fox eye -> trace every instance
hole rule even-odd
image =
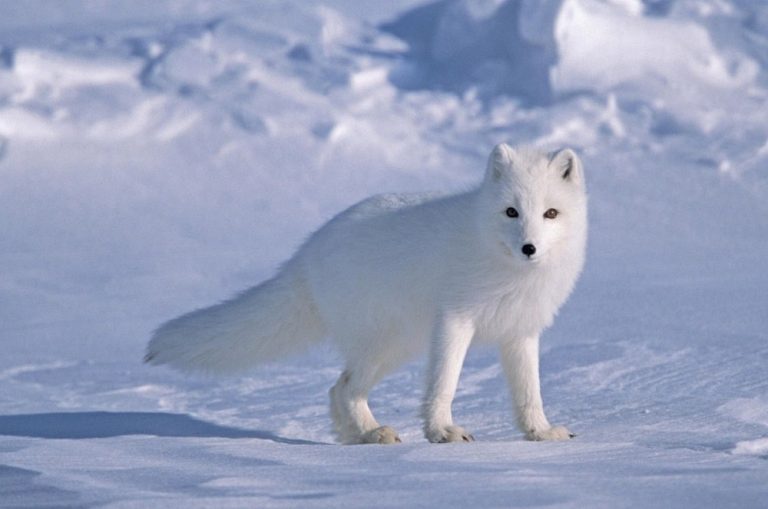
[[[508,207],[505,211],[505,213],[508,217],[513,218],[517,218],[519,215],[518,211],[513,207]]]
[[[554,209],[555,208],[550,208],[544,213],[544,217],[548,219],[555,219],[559,213],[558,210]]]

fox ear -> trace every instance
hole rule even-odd
[[[550,159],[549,166],[559,172],[564,181],[583,183],[583,170],[580,160],[573,150],[565,148],[550,154]]]
[[[508,145],[504,143],[500,143],[494,147],[490,155],[486,172],[485,179],[487,181],[496,181],[500,180],[505,169],[509,167],[512,163],[512,159],[515,151]]]

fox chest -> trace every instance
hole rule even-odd
[[[515,338],[531,337],[540,334],[542,330],[551,325],[558,310],[569,293],[569,285],[554,278],[535,279],[518,281],[505,291],[489,292],[487,299],[480,299],[475,310],[476,336],[477,340],[495,342]]]

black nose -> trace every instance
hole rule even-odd
[[[529,257],[536,253],[536,247],[532,244],[527,244],[523,245],[522,250],[523,254],[524,254]]]

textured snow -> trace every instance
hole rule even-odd
[[[250,2],[192,0],[99,2],[25,0],[0,6],[0,442],[0,507],[516,507],[764,507],[768,501],[768,176],[768,4],[746,0],[510,0]],[[590,195],[590,246],[585,275],[542,344],[542,388],[550,419],[578,433],[569,443],[528,443],[515,428],[496,352],[480,349],[469,353],[453,412],[478,440],[474,444],[430,445],[422,437],[418,418],[423,362],[408,363],[374,390],[371,403],[380,421],[400,430],[402,446],[333,446],[326,394],[341,369],[334,352],[325,348],[230,379],[189,377],[140,364],[152,328],[180,313],[215,302],[266,278],[311,231],[351,203],[377,192],[461,190],[481,179],[488,150],[499,141],[573,147],[584,157]]]

